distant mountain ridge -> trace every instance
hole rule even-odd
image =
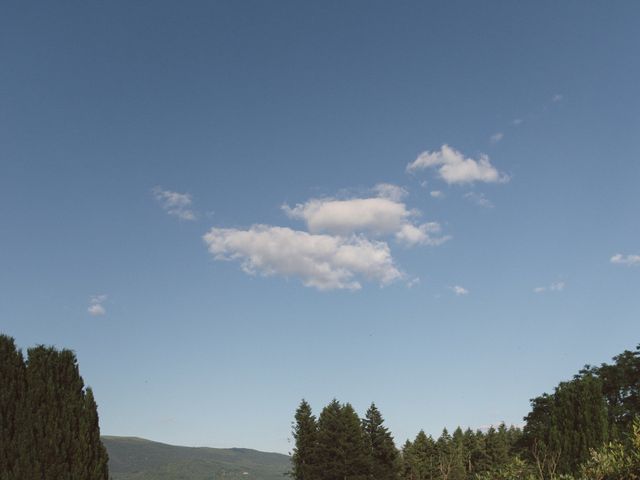
[[[277,453],[260,452],[256,450],[241,448],[220,449],[216,448],[175,446],[136,437],[103,436],[102,440],[109,454],[109,467],[110,477],[114,480],[231,480],[239,479],[248,480],[282,480],[291,467],[289,456]]]

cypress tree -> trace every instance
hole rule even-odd
[[[24,406],[26,391],[25,366],[22,354],[16,347],[13,339],[5,335],[0,335],[0,480],[7,480],[17,478],[24,478],[23,466],[20,462],[28,448],[22,431],[28,427],[27,420],[24,414]]]
[[[26,412],[32,420],[29,435],[31,473],[27,478],[41,479],[108,480],[107,463],[107,454],[100,440],[97,407],[91,390],[85,391],[75,355],[69,350],[58,351],[51,347],[39,346],[28,350],[28,358],[26,372],[28,394],[26,405]]]
[[[366,447],[369,459],[369,472],[370,478],[377,480],[396,480],[399,475],[399,463],[398,452],[394,443],[393,438],[387,428],[383,425],[384,421],[380,412],[373,402],[366,413],[363,423],[363,428],[365,436]]]
[[[318,473],[316,456],[317,430],[318,426],[309,404],[303,399],[296,411],[293,429],[293,437],[295,441],[295,445],[292,456],[292,464],[293,466],[291,474],[295,480],[312,480],[316,478]]]
[[[96,480],[108,480],[108,455],[106,449],[101,441],[100,436],[99,420],[97,410],[97,405],[91,388],[87,388],[84,395],[83,409],[79,427],[79,447],[80,453],[73,478],[77,479]]]

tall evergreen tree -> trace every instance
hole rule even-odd
[[[387,428],[383,425],[384,421],[380,412],[373,402],[367,411],[362,423],[365,437],[365,441],[369,459],[369,475],[371,479],[378,480],[396,480],[399,476],[400,467],[398,453],[394,443],[393,438]]]
[[[321,480],[365,480],[368,476],[367,452],[360,420],[350,404],[342,405],[335,399],[322,410],[318,420],[317,449],[317,459],[319,467]]]
[[[438,463],[436,447],[436,443],[431,436],[426,435],[422,429],[417,435],[413,442],[412,447],[409,453],[412,459],[414,476],[412,480],[433,480],[437,478],[439,474],[438,469]]]
[[[77,479],[98,480],[105,480],[109,478],[108,471],[108,454],[100,438],[99,420],[97,410],[97,405],[91,388],[87,388],[84,397],[83,411],[80,419],[79,430],[79,450],[80,454],[77,462],[75,462],[75,470],[73,478]]]
[[[28,448],[23,432],[28,426],[27,419],[24,414],[24,407],[26,391],[25,366],[21,351],[17,350],[13,339],[5,335],[0,335],[0,480],[6,480],[18,478],[24,475],[21,459]]]
[[[318,472],[316,456],[317,450],[317,424],[316,419],[312,414],[312,410],[309,404],[303,399],[296,411],[292,434],[295,442],[295,445],[292,456],[292,477],[296,480],[312,480],[318,477]]]
[[[41,479],[56,478],[74,480],[108,480],[107,453],[100,441],[97,409],[91,390],[85,393],[83,380],[80,375],[75,355],[69,350],[58,351],[51,347],[39,346],[28,350],[28,358],[26,372],[28,391],[26,406],[27,412],[31,419],[31,427],[29,432],[31,449],[29,463],[32,469],[30,478]]]

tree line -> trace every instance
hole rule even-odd
[[[0,335],[0,480],[105,480],[109,478],[107,453],[101,441],[96,403],[91,388],[85,388],[75,355],[71,350],[60,350],[42,345],[28,349],[26,361],[11,337]]]
[[[569,381],[562,382],[550,393],[531,399],[531,410],[525,418],[524,429],[500,425],[484,431],[456,428],[451,435],[445,428],[437,439],[421,431],[398,450],[378,408],[373,403],[361,420],[351,405],[332,400],[315,418],[309,404],[303,400],[295,413],[293,428],[292,477],[296,480],[568,480],[640,480],[640,345],[633,351],[626,351],[614,358],[612,363],[585,367]]]

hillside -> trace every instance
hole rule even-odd
[[[222,449],[199,447],[188,447],[174,446],[134,437],[103,436],[102,440],[108,451],[110,476],[115,480],[215,480],[219,479],[232,480],[236,479],[251,480],[283,480],[284,475],[290,468],[290,461],[288,456],[276,453],[269,453],[239,448]]]

